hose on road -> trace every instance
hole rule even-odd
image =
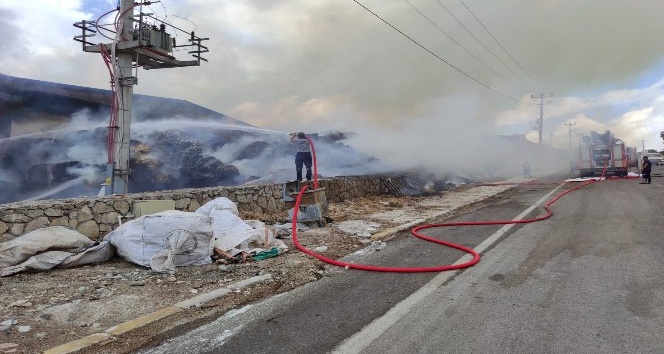
[[[407,273],[438,272],[461,269],[473,266],[480,261],[480,256],[474,249],[447,241],[438,239],[420,234],[418,231],[431,228],[458,226],[497,225],[516,224],[520,224],[534,222],[546,219],[553,215],[550,206],[563,196],[585,186],[596,182],[596,180],[592,179],[576,187],[559,194],[546,203],[544,207],[547,213],[542,216],[531,219],[490,221],[480,221],[458,222],[442,223],[421,225],[411,229],[411,234],[416,237],[426,241],[457,249],[470,254],[473,258],[469,261],[453,264],[429,267],[392,267],[367,265],[345,262],[329,258],[309,250],[300,243],[297,237],[297,216],[302,197],[308,188],[307,184],[302,187],[296,199],[293,211],[292,222],[292,229],[291,233],[293,242],[297,249],[306,254],[329,264],[346,268],[369,271]],[[314,189],[318,189],[317,162],[315,148],[312,139],[307,138],[311,148],[314,172]],[[535,181],[519,183],[523,185],[539,185],[540,183]],[[603,179],[606,169],[606,161],[600,179]]]
[[[295,202],[292,219],[292,239],[296,248],[306,254],[332,265],[353,269],[369,271],[407,273],[438,272],[461,269],[473,266],[480,261],[480,256],[476,251],[471,248],[420,234],[418,231],[431,228],[458,226],[521,224],[534,222],[547,219],[553,215],[550,206],[563,196],[576,190],[596,182],[596,180],[589,180],[582,184],[559,194],[547,202],[544,206],[546,213],[542,216],[530,219],[512,220],[480,221],[454,222],[430,224],[418,226],[411,230],[411,234],[416,237],[426,241],[435,243],[460,250],[472,255],[472,259],[466,262],[430,267],[392,267],[368,265],[345,262],[329,258],[309,250],[300,243],[297,237],[297,215],[302,197],[309,186],[304,186],[300,191]]]

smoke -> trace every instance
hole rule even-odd
[[[294,151],[287,136],[282,134],[260,135],[253,134],[244,136],[231,144],[227,144],[209,153],[214,156],[239,168],[243,175],[264,179],[268,175],[272,181],[286,181],[295,179]],[[318,173],[326,177],[345,175],[363,175],[388,171],[386,167],[372,156],[363,153],[339,141],[327,137],[334,133],[324,134],[308,134],[312,139],[318,164]]]
[[[174,72],[161,80],[145,80],[150,89],[160,87],[174,97],[185,97],[217,110],[226,112],[252,103],[274,105],[291,97],[297,97],[302,102],[342,97],[352,101],[362,112],[376,112],[383,123],[413,114],[423,104],[450,94],[468,92],[483,101],[495,94],[469,79],[416,45],[355,3],[296,1],[274,1],[268,5],[249,2],[236,2],[211,6],[168,3],[169,10],[183,13],[199,25],[196,33],[209,33],[212,49],[208,57],[216,65],[202,66],[195,85],[210,89],[179,92],[180,85],[163,84],[181,82],[180,75]],[[535,84],[492,40],[459,2],[442,2],[504,62],[524,80],[519,79],[483,48],[437,3],[413,2],[441,28],[498,72],[494,73],[475,60],[432,25],[406,3],[389,3],[368,0],[364,2],[369,8],[439,56],[472,76],[517,98],[544,90],[560,97],[615,87],[629,83],[659,61],[662,53],[657,46],[660,5],[650,1],[626,4],[622,2],[593,0],[581,3],[557,1],[538,2],[517,0],[488,4],[470,0],[466,3],[535,80]],[[493,115],[515,103],[504,102],[490,105]],[[256,117],[240,115],[248,122]]]
[[[571,143],[564,123],[574,123],[571,145],[576,145],[580,132],[610,129],[633,146],[644,141],[653,148],[661,146],[659,131],[663,130],[660,85],[647,94],[633,87],[645,87],[661,78],[664,67],[659,35],[664,24],[659,18],[664,5],[656,1],[539,1],[509,0],[498,2],[464,1],[527,72],[522,71],[491,39],[460,2],[441,2],[500,58],[495,58],[472,38],[438,2],[411,2],[438,26],[498,72],[492,72],[440,32],[406,2],[362,1],[375,13],[432,52],[428,52],[353,2],[336,2],[294,0],[262,2],[167,1],[152,9],[160,15],[178,14],[167,18],[179,27],[210,38],[208,60],[199,67],[173,70],[140,70],[137,92],[188,100],[270,130],[318,132],[331,130],[360,133],[347,143],[395,169],[431,170],[441,174],[448,170],[476,173],[486,165],[475,161],[502,161],[508,152],[499,151],[491,138],[498,134],[525,135],[530,141],[537,142],[537,132],[530,130],[539,113],[531,94],[555,92],[555,98],[545,103],[544,144],[566,149]],[[12,74],[105,88],[109,79],[99,58],[82,52],[71,39],[77,30],[70,25],[82,19],[93,19],[116,5],[109,2],[92,10],[92,4],[70,2],[54,8],[43,1],[11,1],[0,6],[3,38],[0,65]],[[336,156],[321,148],[321,160],[331,174],[353,170],[335,162],[355,159],[351,156]],[[208,153],[231,163],[240,150],[230,146],[210,146]],[[104,142],[96,149],[89,143],[80,157],[93,164],[95,151],[104,157]],[[293,164],[285,160],[262,161],[269,171]],[[252,175],[261,172],[246,161],[235,161]],[[139,107],[135,115],[149,117],[155,107]],[[521,76],[521,80],[500,63],[500,59]],[[137,139],[143,139],[139,127],[132,126]],[[497,95],[495,89],[525,104]],[[205,132],[192,136],[206,141]],[[460,70],[487,85],[479,85]],[[186,121],[186,114],[172,119]]]
[[[368,0],[363,2],[380,16],[451,64],[489,86],[526,104],[512,101],[477,83],[422,49],[353,2],[276,1],[267,6],[244,1],[212,7],[180,9],[202,24],[215,23],[215,27],[200,28],[219,44],[209,55],[217,65],[200,69],[211,75],[201,75],[202,84],[211,90],[175,93],[175,85],[164,85],[164,81],[175,83],[176,74],[152,84],[173,88],[172,95],[184,95],[214,109],[227,112],[255,125],[283,131],[313,131],[332,130],[362,132],[353,146],[398,168],[476,170],[482,168],[468,161],[502,158],[488,138],[497,134],[525,134],[530,141],[538,142],[537,132],[531,129],[540,112],[530,94],[555,92],[555,97],[545,102],[544,144],[568,149],[568,133],[564,125],[580,115],[594,121],[590,126],[606,127],[631,140],[644,135],[655,141],[653,124],[657,124],[655,113],[647,115],[637,130],[631,119],[638,109],[637,91],[623,90],[662,76],[662,68],[657,27],[663,24],[658,18],[663,6],[651,1],[631,3],[595,0],[583,2],[509,0],[498,3],[465,2],[527,71],[523,71],[499,48],[459,2],[442,2],[524,80],[519,79],[485,50],[436,3],[413,2],[437,24],[499,73],[493,73],[444,36],[406,3],[389,3]],[[572,137],[576,145],[583,122],[578,122]],[[633,107],[624,107],[626,99]]]
[[[138,91],[152,95],[185,99],[234,116],[258,126],[288,131],[296,127],[309,131],[329,130],[355,131],[354,126],[359,120],[375,128],[403,126],[416,117],[425,118],[427,108],[443,97],[466,96],[459,102],[448,102],[445,111],[460,111],[471,99],[479,116],[494,120],[519,105],[478,84],[418,46],[354,2],[338,2],[290,0],[265,2],[169,1],[152,8],[161,16],[176,14],[167,18],[179,27],[210,38],[206,43],[212,50],[204,56],[210,61],[194,68],[140,71]],[[448,1],[441,2],[500,58],[495,58],[483,48],[436,2],[412,2],[437,25],[498,72],[492,72],[475,60],[427,21],[407,3],[367,0],[362,2],[378,15],[449,63],[489,86],[520,100],[531,103],[530,93],[555,92],[556,99],[577,98],[584,101],[608,91],[646,85],[662,77],[662,54],[659,35],[664,24],[659,17],[664,5],[656,1],[539,1],[509,0],[498,2],[465,1],[530,76],[503,53],[460,2]],[[99,57],[83,53],[71,39],[79,31],[70,25],[82,19],[93,19],[116,5],[108,2],[92,10],[90,2],[66,2],[55,8],[46,1],[10,1],[0,4],[0,19],[3,38],[0,64],[9,74],[106,88],[108,78]],[[508,116],[506,122],[525,123],[509,128],[515,133],[526,134],[537,115],[537,107],[526,106],[518,116]],[[624,111],[602,116],[577,110],[568,112],[546,127],[557,127],[565,120],[582,113],[604,125],[628,112]],[[553,130],[553,143],[564,140],[564,131]],[[497,60],[502,60],[525,80],[519,79]],[[345,113],[347,118],[341,121],[328,118]],[[298,109],[314,114],[304,116]]]
[[[325,133],[307,132],[314,143],[319,176],[326,177],[402,172],[415,172],[419,174],[448,178],[463,176],[480,179],[502,175],[513,176],[519,173],[524,159],[553,162],[552,158],[541,159],[522,148],[526,140],[514,142],[497,139],[489,123],[480,117],[473,118],[473,111],[441,114],[441,106],[432,106],[423,118],[414,117],[408,124],[377,129],[370,125],[356,124],[357,131],[348,133],[334,131]],[[293,180],[295,176],[294,153],[287,134],[277,131],[241,125],[187,119],[181,116],[141,122],[132,125],[132,192],[154,190],[265,182],[279,182]],[[4,160],[11,162],[0,176],[8,183],[18,180],[31,198],[52,198],[96,194],[105,177],[106,129],[97,116],[84,109],[72,115],[71,122],[50,132],[11,138],[13,145]],[[14,197],[3,194],[3,201]]]
[[[84,167],[73,167],[66,169],[67,173],[77,178],[82,180],[86,183],[92,185],[97,185],[101,184],[103,175],[98,167],[90,166],[89,165]]]
[[[443,174],[452,172],[467,173],[478,173],[485,170],[484,163],[472,163],[472,161],[486,161],[485,157],[492,154],[495,149],[493,138],[495,134],[493,123],[474,110],[473,102],[466,100],[467,104],[454,110],[449,109],[449,101],[463,101],[463,97],[441,98],[440,100],[423,108],[415,115],[403,117],[402,122],[378,127],[370,124],[356,125],[358,135],[354,135],[349,144],[353,147],[370,155],[375,156],[393,168],[397,169],[416,170],[428,173]]]
[[[165,189],[188,188],[262,182],[279,182],[295,179],[294,152],[287,134],[278,131],[205,119],[189,119],[185,113],[159,119],[153,109],[150,121],[138,116],[131,130],[130,192],[136,192]],[[52,130],[8,138],[9,149],[4,156],[5,166],[1,176],[7,179],[3,184],[18,183],[25,197],[32,199],[66,197],[96,194],[105,177],[107,130],[104,115],[93,114],[88,110],[80,110],[69,117],[69,122],[55,126]],[[313,133],[311,135],[318,153],[320,176],[325,177],[340,175],[358,175],[385,170],[375,158],[359,152],[343,143],[343,135],[323,136]],[[14,200],[16,196],[2,195],[2,201]]]

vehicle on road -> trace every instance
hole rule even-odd
[[[657,165],[664,165],[664,157],[659,153],[647,152],[642,152],[641,154],[642,158],[643,156],[647,156],[649,161],[651,161],[652,164]]]
[[[581,139],[578,152],[578,170],[581,177],[610,176],[626,176],[630,165],[630,160],[628,152],[631,148],[626,148],[624,143],[621,139],[615,138],[613,134],[608,130],[602,134],[593,131],[588,135],[584,135]]]

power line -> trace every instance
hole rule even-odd
[[[501,92],[486,84],[473,77],[444,59],[427,48],[403,32],[374,12],[361,3],[357,0],[352,0],[387,25],[408,39],[415,44],[460,73],[479,84],[492,91],[506,98],[518,103],[526,105],[530,105],[530,104],[522,102],[506,94]]]
[[[460,47],[475,59],[485,66],[487,68],[502,78],[504,77],[495,70],[485,63],[471,52],[463,46],[436,24],[428,17],[420,11],[420,10],[407,0],[403,0],[407,3],[435,27],[442,33],[448,37],[452,41]]]
[[[496,38],[492,33],[465,3],[461,0],[461,2],[468,11],[477,21],[491,37],[500,47],[516,64],[530,79],[538,88],[542,88],[538,83],[529,73],[504,47]]]
[[[494,53],[471,32],[453,13],[438,0],[436,0],[438,4],[450,14],[471,36],[481,45],[497,60],[506,68],[516,76],[520,80],[525,83],[528,83],[524,79],[508,66]]]

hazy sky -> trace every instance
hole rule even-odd
[[[572,144],[576,144],[579,134],[609,129],[631,146],[664,149],[659,133],[664,129],[664,21],[664,0],[509,0],[493,1],[467,0],[251,0],[164,0],[145,9],[180,28],[209,38],[207,60],[200,67],[139,71],[135,93],[187,100],[263,128],[281,131],[323,132],[333,130],[361,132],[355,146],[387,160],[433,164],[448,152],[454,153],[493,134],[523,134],[536,143],[539,134],[531,128],[539,116],[538,100],[530,95],[555,94],[544,100],[544,143],[565,148],[569,145],[568,124],[572,124]],[[19,77],[108,89],[108,74],[100,55],[82,52],[80,44],[71,39],[80,32],[72,24],[83,19],[94,20],[117,5],[115,1],[36,0],[3,0],[0,4],[0,73]],[[186,53],[175,52],[177,59],[190,60]],[[182,44],[187,38],[179,32],[177,41]],[[100,36],[92,41],[111,42]]]

